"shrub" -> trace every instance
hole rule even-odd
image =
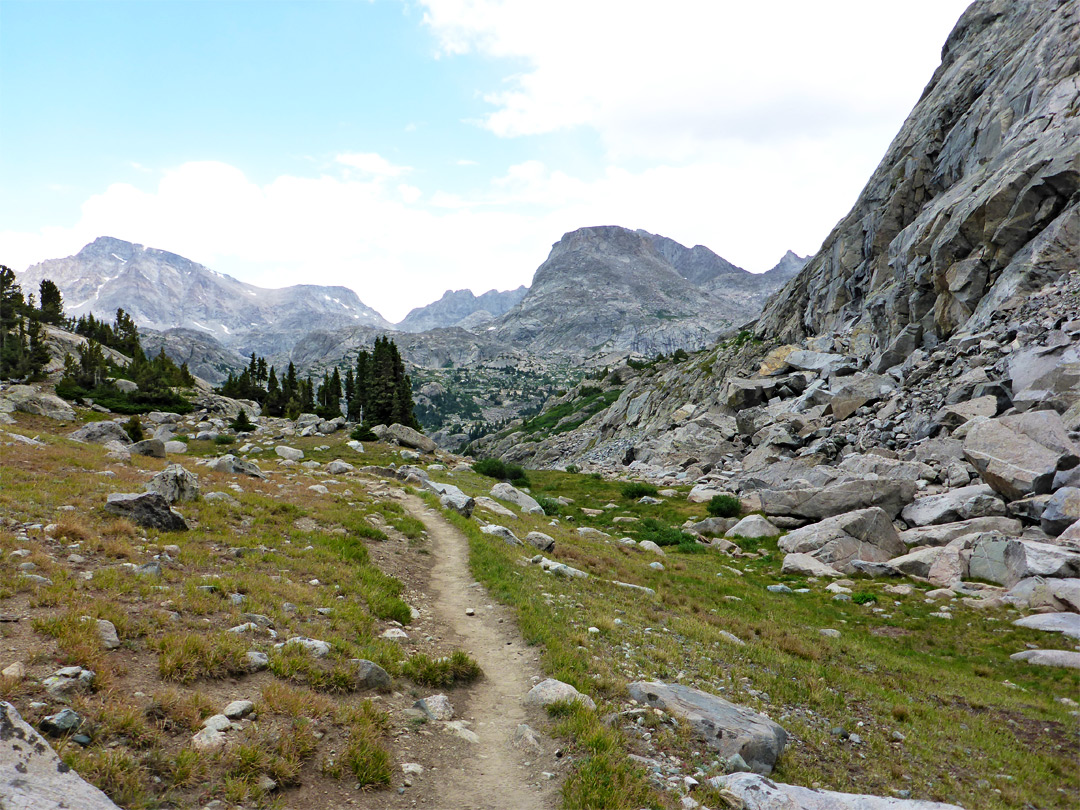
[[[665,525],[654,519],[648,518],[640,523],[639,540],[650,540],[661,546],[680,546],[697,547],[696,538],[676,528]]]
[[[562,506],[557,500],[539,495],[534,498],[543,510],[546,516],[558,517],[561,513]]]
[[[235,442],[235,437],[225,434],[220,434],[215,436],[213,441],[215,445],[227,445],[231,444]]]
[[[566,472],[572,474],[577,474],[581,469],[576,465],[572,464],[566,466],[565,469]]]
[[[238,433],[243,432],[250,432],[254,431],[256,426],[251,422],[245,410],[241,408],[236,418],[230,424],[231,429]]]
[[[366,423],[362,423],[354,428],[350,434],[350,438],[356,441],[377,441],[378,437],[371,431],[370,425]]]
[[[516,486],[528,486],[529,482],[524,469],[520,465],[504,463],[501,459],[485,458],[477,461],[471,466],[474,471],[485,476],[509,482]]]
[[[866,592],[852,594],[852,601],[857,604],[863,605],[877,602],[877,598],[874,594]]]
[[[623,497],[631,500],[637,500],[644,496],[655,496],[659,493],[657,487],[653,485],[640,482],[630,482],[623,485],[621,489],[621,493]]]
[[[448,657],[433,659],[422,653],[415,654],[402,665],[402,674],[421,685],[440,688],[469,683],[475,680],[482,674],[482,670],[476,662],[463,651],[457,650]]]
[[[741,502],[739,498],[733,495],[719,494],[721,495],[714,495],[707,504],[707,511],[711,516],[720,517],[737,517],[741,512]]]
[[[138,442],[143,440],[144,436],[144,432],[140,421],[137,416],[132,415],[124,424],[123,428],[132,442]]]

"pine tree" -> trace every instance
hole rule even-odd
[[[64,314],[62,296],[58,288],[54,282],[48,279],[44,279],[40,282],[39,289],[40,309],[42,321],[52,324],[61,324],[64,320]]]

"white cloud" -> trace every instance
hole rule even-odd
[[[335,162],[356,169],[363,173],[377,177],[395,177],[411,172],[411,167],[395,165],[377,153],[346,153],[335,156]]]
[[[482,124],[497,135],[511,137],[587,127],[598,131],[612,155],[676,159],[711,157],[731,142],[789,141],[869,129],[888,139],[912,105],[936,64],[942,42],[968,0],[910,0],[902,6],[858,0],[775,0],[769,3],[673,0],[659,4],[642,0],[546,0],[423,0],[425,22],[437,38],[442,53],[451,56],[470,52],[513,60],[502,87],[480,88],[492,108]]]

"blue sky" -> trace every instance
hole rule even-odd
[[[673,0],[663,3],[599,0],[373,0],[282,2],[0,0],[0,261],[19,271],[38,260],[71,254],[96,236],[105,234],[171,250],[252,283],[270,286],[299,283],[345,284],[393,321],[451,288],[504,289],[526,282],[564,231],[587,225],[620,224],[703,244],[753,272],[767,269],[788,249],[810,254],[852,203],[936,66],[941,45],[965,3],[931,0],[894,5],[843,0],[757,4]]]

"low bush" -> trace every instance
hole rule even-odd
[[[483,672],[475,660],[459,649],[447,657],[433,659],[421,653],[412,656],[402,666],[402,673],[419,685],[439,688],[470,683],[478,678]]]
[[[144,432],[140,421],[137,416],[132,415],[124,424],[123,428],[132,442],[138,442],[143,440],[144,436]]]
[[[645,496],[650,496],[655,497],[658,493],[657,487],[653,485],[641,482],[630,482],[623,485],[621,489],[621,495],[625,498],[632,500],[637,500]]]
[[[718,495],[714,495],[707,504],[707,510],[710,515],[716,517],[736,517],[740,515],[741,511],[741,501],[737,496],[731,495],[722,494]]]
[[[528,486],[529,482],[524,469],[519,465],[506,463],[499,459],[487,458],[478,460],[472,465],[472,469],[479,474],[511,483],[516,486]]]
[[[562,510],[562,506],[557,500],[540,495],[534,497],[543,510],[545,515],[555,517],[559,516]]]

